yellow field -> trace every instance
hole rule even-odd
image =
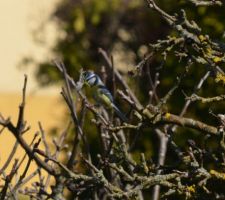
[[[63,118],[65,109],[65,105],[62,101],[61,95],[42,95],[36,96],[32,95],[28,95],[26,99],[25,116],[25,120],[28,122],[26,123],[32,127],[28,132],[24,134],[24,136],[29,144],[34,135],[38,130],[38,121],[42,122],[42,125],[45,130],[48,141],[51,141],[52,139],[49,132],[52,128],[59,128],[61,131],[63,127]],[[17,119],[19,105],[21,101],[21,94],[5,93],[0,93],[0,110],[1,114],[5,117],[10,117],[13,123],[15,124]],[[11,151],[14,144],[15,140],[12,134],[8,130],[4,130],[0,135],[0,168],[2,167]],[[24,151],[20,148],[18,148],[14,158],[20,158],[24,155]],[[28,174],[34,170],[35,163],[33,162]],[[7,168],[7,173],[11,169],[12,165]],[[24,165],[27,163],[25,161]],[[23,165],[22,169],[25,167]],[[2,184],[0,180],[0,185]]]

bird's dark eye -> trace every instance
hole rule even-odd
[[[88,72],[83,72],[83,77],[85,80],[88,76]]]
[[[86,72],[83,72],[83,77],[85,80],[89,79],[92,74],[92,73],[88,71],[84,71]]]

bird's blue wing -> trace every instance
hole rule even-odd
[[[125,116],[118,108],[115,104],[112,104],[112,106],[114,110],[117,115],[123,122],[127,122],[128,120]]]
[[[111,108],[116,112],[117,116],[119,116],[122,121],[127,122],[128,120],[122,113],[114,103],[113,97],[109,91],[106,87],[102,87],[98,88],[98,95],[96,95],[101,103],[102,104],[103,104],[109,108]]]
[[[113,103],[114,99],[113,101],[113,97],[109,91],[106,87],[100,87],[99,90],[100,96],[103,96],[104,98],[108,98],[111,103]]]

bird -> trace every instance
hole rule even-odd
[[[83,84],[89,86],[93,92],[94,96],[94,98],[98,104],[102,105],[107,108],[113,109],[117,115],[123,122],[127,122],[128,120],[125,116],[119,109],[115,104],[114,101],[112,94],[110,92],[97,74],[92,71],[83,71],[81,75],[81,78],[83,82]]]

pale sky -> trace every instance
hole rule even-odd
[[[29,82],[28,88],[32,91],[37,90],[37,85],[33,77],[34,66],[27,68],[18,69],[18,64],[24,56],[30,55],[36,59],[40,60],[44,58],[50,59],[51,61],[52,57],[49,53],[49,48],[57,36],[56,25],[48,22],[49,15],[53,12],[54,7],[59,0],[0,0],[0,61],[0,92],[20,92],[23,84],[23,78],[25,73],[28,74]],[[44,47],[36,44],[33,39],[31,32],[38,28],[41,29],[41,34],[43,34],[48,42]],[[45,91],[41,89],[43,92]]]

